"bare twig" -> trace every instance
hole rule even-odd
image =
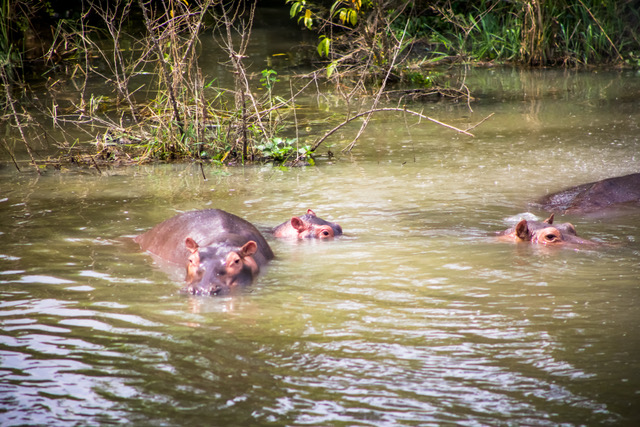
[[[311,151],[315,151],[328,137],[347,124],[356,119],[363,116],[369,115],[376,112],[390,111],[397,112],[405,112],[414,115],[432,122],[436,124],[466,135],[469,136],[474,137],[474,135],[465,130],[460,129],[424,115],[418,112],[406,109],[400,108],[386,107],[388,108],[378,108],[365,111],[348,118],[343,122],[329,131],[311,146]]]
[[[466,129],[466,131],[469,131],[477,127],[495,115],[495,113],[492,113],[486,117],[476,124]]]
[[[99,174],[102,174],[102,172],[97,163],[95,160],[94,156],[90,155],[89,156],[92,162],[97,170]]]
[[[3,147],[9,155],[14,165],[19,172],[21,171],[13,152],[8,145],[6,140],[4,139],[2,140],[3,144]]]
[[[388,67],[387,72],[378,91],[373,103],[373,109],[366,116],[357,134],[352,141],[346,148],[341,151],[346,152],[351,151],[355,144],[366,128],[371,118],[376,106],[378,105],[380,99],[395,63],[400,52],[400,47],[404,39],[409,22],[409,20],[407,20],[401,39],[399,40],[396,48],[391,62]]]
[[[15,102],[12,95],[11,90],[11,86],[6,75],[4,67],[0,67],[0,75],[3,84],[5,88],[5,92],[7,99],[7,103],[10,107],[11,111],[17,127],[20,133],[23,142],[30,157],[33,166],[39,175],[41,175],[41,172],[37,165],[33,154],[23,130],[23,126],[20,119],[20,116],[16,110],[15,106]],[[16,161],[8,146],[6,146],[7,151],[9,151],[13,160],[14,164],[19,171]]]
[[[184,134],[184,128],[183,121],[180,115],[178,108],[175,94],[169,78],[169,72],[167,68],[162,51],[155,36],[151,22],[148,15],[148,12],[143,0],[138,0],[139,5],[143,13],[145,24],[150,35],[150,37],[157,52],[159,64],[164,78],[167,83],[167,89],[171,102],[175,119],[179,130],[180,138],[182,138]]]
[[[247,99],[249,100],[255,112],[250,116],[256,120],[256,124],[260,129],[266,138],[270,135],[262,121],[263,116],[260,112],[259,104],[251,92],[249,80],[243,61],[249,41],[256,7],[256,3],[254,1],[250,8],[248,22],[238,28],[234,28],[234,22],[241,11],[240,9],[241,5],[236,8],[233,16],[229,16],[227,8],[224,4],[221,4],[222,17],[222,22],[217,28],[222,38],[221,47],[229,54],[230,62],[235,74],[236,86],[236,109],[240,110],[242,115],[241,120],[241,128],[240,133],[242,140],[242,149],[243,161],[248,156],[248,136],[247,132],[248,122],[248,118],[246,108]],[[236,30],[240,35],[240,41],[237,50],[234,46],[234,38],[231,30]]]

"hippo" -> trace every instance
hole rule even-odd
[[[265,265],[275,257],[272,250],[260,232],[249,222],[237,216],[218,209],[208,209],[181,213],[157,225],[134,239],[140,245],[141,249],[170,264],[186,267],[186,285],[180,292],[198,295],[211,295],[226,294],[241,287],[251,284]]]
[[[619,177],[616,177],[572,187],[556,193],[545,196],[537,202],[543,210],[560,213],[583,213],[587,214],[599,212],[622,206],[640,206],[640,172]]]
[[[328,239],[342,234],[342,227],[338,224],[324,220],[318,217],[313,210],[308,209],[306,214],[298,217],[294,216],[290,220],[283,223],[276,227],[272,231],[273,235],[278,238],[285,238],[302,239],[307,238]]]
[[[586,244],[595,244],[594,242],[578,237],[574,226],[570,223],[565,223],[553,226],[554,216],[553,212],[548,218],[541,222],[537,221],[523,219],[518,222],[516,226],[500,233],[499,238],[502,240],[506,240],[518,242],[527,242],[546,245],[554,245],[573,244],[577,245]]]

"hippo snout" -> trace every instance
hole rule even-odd
[[[190,284],[181,288],[179,292],[183,294],[198,296],[209,296],[222,295],[228,293],[228,287],[218,284],[213,284],[202,286]]]

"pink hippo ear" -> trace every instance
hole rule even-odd
[[[185,245],[188,250],[192,253],[198,252],[199,246],[192,238],[188,237],[185,240]]]
[[[292,227],[300,233],[306,230],[307,228],[303,220],[298,217],[292,217],[290,221]]]
[[[554,213],[551,213],[551,214],[548,218],[543,221],[543,223],[546,223],[550,225],[553,224],[554,217]]]
[[[531,233],[529,229],[527,221],[523,219],[516,225],[515,229],[515,233],[518,238],[524,241],[528,241],[531,240]]]
[[[239,255],[243,258],[245,257],[254,255],[257,251],[257,243],[254,241],[249,241],[244,245],[243,245],[239,252]]]
[[[308,215],[315,217],[317,216],[313,210],[312,209],[308,209],[307,212]]]

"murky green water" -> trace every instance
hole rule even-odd
[[[319,152],[333,151],[338,157],[309,168],[281,169],[268,166],[224,169],[205,168],[206,182],[197,166],[158,165],[106,171],[49,172],[41,177],[4,166],[0,170],[0,425],[87,425],[118,423],[161,425],[636,425],[640,420],[640,212],[610,218],[558,217],[573,222],[582,237],[613,244],[589,250],[554,250],[495,242],[493,235],[526,215],[545,216],[527,204],[541,196],[568,186],[640,170],[640,76],[632,72],[584,72],[476,70],[466,77],[480,95],[471,112],[465,105],[437,104],[411,105],[438,119],[463,127],[495,112],[470,138],[398,115],[377,116],[350,156],[339,152],[355,133],[356,126],[333,137]],[[341,223],[346,236],[331,242],[285,242],[269,240],[278,257],[254,287],[234,297],[195,298],[176,294],[181,285],[156,269],[128,238],[177,213],[211,207],[226,209],[266,229],[312,207],[321,217]]]

